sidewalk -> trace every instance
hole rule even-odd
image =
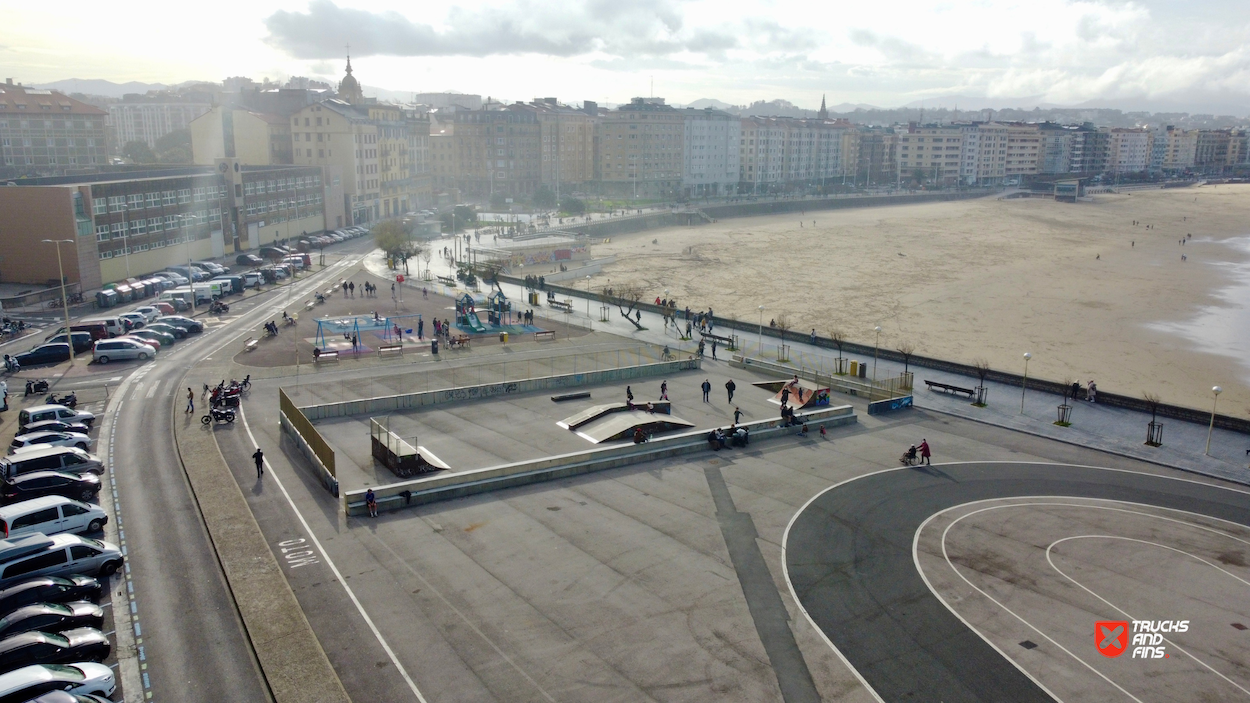
[[[1163,422],[1163,445],[1155,448],[1144,445],[1149,414],[1072,400],[1071,427],[1054,425],[1062,397],[1030,389],[1024,396],[1024,407],[1021,413],[1021,387],[987,381],[987,408],[974,407],[966,397],[928,391],[924,379],[970,388],[976,385],[978,379],[934,370],[911,367],[915,377],[914,403],[917,407],[1205,475],[1250,485],[1250,471],[1247,467],[1250,436],[1218,428],[1211,433],[1210,456],[1205,455],[1207,426],[1169,419]],[[675,353],[693,353],[697,342],[681,343],[672,327],[666,331],[660,317],[644,311],[641,324],[648,329],[639,331],[624,320],[613,306],[607,322],[599,321],[601,303],[591,300],[588,317],[584,297],[574,302],[571,322],[638,341],[670,346]],[[789,361],[796,367],[832,369],[837,353],[802,343],[790,343]],[[877,378],[897,376],[905,370],[899,362],[877,361]],[[521,286],[505,283],[501,287],[519,308],[525,309],[525,291]],[[429,264],[436,275],[454,275],[454,269],[447,260],[435,256]],[[749,333],[740,333],[746,355],[760,356],[760,347]],[[777,340],[763,340],[763,356],[776,359]],[[422,284],[445,293],[450,290],[440,284],[409,280],[418,291]],[[514,273],[518,275],[545,275],[544,267],[533,266]],[[554,314],[549,308],[538,306],[534,312],[542,317]],[[450,244],[450,238],[430,242],[438,250]],[[873,363],[873,359],[847,355],[862,362]],[[682,301],[682,307],[689,303],[693,313],[698,302]],[[726,361],[729,353],[722,350],[718,355]],[[388,276],[384,269],[373,273]],[[704,362],[712,361],[708,351]]]

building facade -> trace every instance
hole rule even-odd
[[[604,194],[648,198],[676,198],[682,189],[685,125],[681,111],[665,104],[663,98],[633,98],[630,103],[603,113],[600,129],[601,186]]]
[[[485,199],[497,194],[513,198],[527,197],[534,192],[542,181],[541,152],[541,128],[536,111],[523,109],[517,110],[483,109],[471,111],[456,111],[452,117],[454,128],[449,137],[454,143],[454,148],[441,152],[453,158],[448,162],[453,186],[467,196]]]
[[[1110,137],[1107,170],[1112,173],[1138,173],[1147,171],[1150,163],[1152,132],[1145,128],[1114,128],[1109,130]]]
[[[125,101],[108,106],[109,126],[112,131],[115,146],[119,151],[128,142],[144,142],[149,148],[156,149],[156,141],[172,132],[190,128],[191,122],[212,109],[211,104],[194,102],[150,102],[141,100]]]
[[[739,141],[739,193],[775,192],[785,190],[819,188],[836,179],[844,179],[854,161],[858,136],[850,122],[786,117],[742,117]],[[884,181],[883,173],[888,170],[890,183],[894,180],[896,166],[893,162],[893,133],[889,139],[874,141],[889,148],[875,155],[879,158],[888,154],[891,160],[877,165],[875,181]]]
[[[98,167],[107,163],[106,124],[107,112],[53,91],[30,89],[10,82],[0,87],[0,176],[11,178],[21,176],[49,176]]]
[[[555,98],[541,98],[527,104],[517,103],[505,109],[513,111],[531,111],[539,124],[540,182],[558,193],[563,194],[579,190],[594,179],[594,142],[596,108],[590,103],[591,112],[559,103]]]
[[[963,128],[956,125],[922,125],[913,122],[905,127],[896,127],[897,143],[897,178],[900,183],[914,182],[948,185],[959,182],[963,157],[963,148],[965,137]]]
[[[728,195],[735,193],[741,177],[741,146],[742,122],[740,118],[725,112],[707,108],[702,110],[687,108],[682,113],[684,124],[684,138],[682,183],[685,196],[690,197]]]
[[[287,118],[273,114],[259,113],[217,105],[191,122],[190,129],[192,140],[192,163],[199,165],[212,165],[219,159],[238,159],[245,165],[288,165],[293,163],[292,124]]]

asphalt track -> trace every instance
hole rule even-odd
[[[870,687],[885,701],[981,701],[1050,702],[1052,697],[951,612],[925,584],[913,560],[913,540],[922,523],[935,513],[973,501],[1030,496],[1065,496],[1122,501],[1186,511],[1250,526],[1250,494],[1201,483],[1147,474],[1079,466],[1030,463],[965,463],[903,468],[875,473],[834,486],[811,500],[793,519],[784,541],[786,574],[796,598],[814,623]]]

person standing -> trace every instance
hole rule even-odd
[[[928,465],[931,465],[930,456],[931,458],[931,451],[930,447],[927,443],[927,439],[923,439],[919,447],[919,451],[921,459],[921,463]]]
[[[633,399],[634,401],[634,396],[632,392],[631,386],[627,385],[626,390],[627,402],[632,404]]]
[[[1071,397],[1073,401],[1077,400],[1078,394],[1079,396],[1080,386],[1079,382],[1074,381],[1071,387]]]
[[[711,354],[713,359],[716,360],[717,357],[716,354],[718,343],[716,339],[713,339],[711,343]]]
[[[190,414],[194,413],[194,393],[191,387],[187,387],[187,401],[186,414]]]
[[[1094,381],[1090,380],[1087,387],[1087,401],[1092,403],[1096,402],[1096,385]]]
[[[783,406],[787,405],[790,395],[790,389],[788,385],[782,389],[781,394],[781,405]]]
[[[257,477],[259,480],[263,474],[263,467],[264,455],[262,450],[258,447],[252,457],[256,465]]]
[[[711,385],[709,380],[705,379],[701,386],[703,397],[703,402],[710,402],[709,396],[711,389]]]
[[[366,490],[365,498],[366,506],[370,517],[377,518],[377,508],[376,495],[372,488]]]
[[[816,344],[817,340],[817,336],[815,328],[812,328],[810,336],[810,341],[812,345]]]
[[[728,397],[728,402],[732,403],[734,393],[736,389],[736,385],[732,379],[731,379],[726,382],[725,387],[727,391]]]
[[[660,389],[660,400],[669,400],[667,393],[667,383],[665,379],[661,384]]]
[[[735,425],[740,423],[740,419],[742,415],[742,411],[738,407],[734,407],[734,423]]]

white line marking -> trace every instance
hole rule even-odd
[[[264,459],[270,477],[275,481],[292,510],[315,546],[339,583],[343,588],[379,643],[418,701],[427,703],[419,689],[353,591],[346,583],[341,573],[315,535],[312,529],[296,505],[283,484],[274,471],[269,461]],[[242,406],[239,407],[239,416],[253,446],[259,447],[244,414]]]
[[[161,381],[159,378],[157,381],[155,381],[146,394],[146,398],[150,399],[154,397],[160,385]]]

